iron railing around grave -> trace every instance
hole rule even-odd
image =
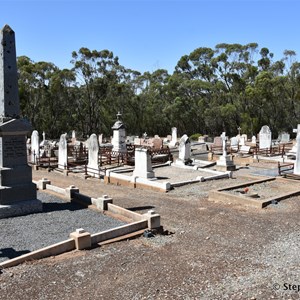
[[[281,176],[286,176],[287,174],[291,174],[294,169],[294,163],[290,163],[280,164],[280,162],[278,162],[278,174]]]
[[[28,150],[27,155],[27,161],[29,165],[33,165],[38,166],[44,168],[52,169],[57,168],[58,164],[58,157],[54,155],[50,155],[46,152],[40,150],[37,154],[35,151],[31,152],[31,150]]]
[[[127,145],[127,151],[123,153],[115,151],[108,147],[99,147],[98,157],[99,155],[99,168],[95,169],[88,167],[88,151],[86,147],[80,146],[68,145],[67,154],[68,152],[68,159],[66,164],[62,166],[58,166],[58,149],[52,149],[53,151],[45,152],[47,151],[40,151],[36,154],[32,154],[30,150],[28,152],[28,163],[39,167],[51,169],[56,169],[61,171],[66,170],[73,173],[95,176],[99,177],[104,175],[107,168],[107,166],[118,167],[124,165],[135,165],[135,148],[142,146]],[[154,149],[150,147],[146,147],[149,152],[153,164],[169,161],[173,161],[173,156],[168,147],[158,149]]]

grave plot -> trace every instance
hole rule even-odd
[[[34,251],[65,240],[69,238],[69,234],[79,228],[83,228],[89,232],[94,233],[111,229],[118,226],[124,225],[127,223],[109,217],[94,210],[87,209],[76,203],[72,202],[68,202],[53,195],[39,192],[37,197],[43,202],[43,212],[34,214],[3,219],[0,219],[0,225],[4,230],[1,235],[0,248],[0,262]]]
[[[252,181],[242,184],[211,191],[209,193],[209,200],[217,202],[231,203],[243,205],[252,206],[259,208],[263,208],[272,203],[276,204],[280,201],[296,195],[300,195],[300,188],[297,184],[296,186],[294,181],[281,178],[267,178],[259,180]]]
[[[94,198],[90,197],[79,192],[79,189],[74,186],[65,189],[52,185],[50,181],[45,178],[36,182],[37,186],[42,190],[49,190],[50,194],[39,191],[38,196],[43,205],[43,211],[38,213],[0,219],[0,226],[5,229],[1,237],[0,244],[0,269],[14,266],[27,261],[34,260],[56,255],[77,249],[80,250],[86,249],[115,241],[142,235],[146,230],[158,230],[163,228],[160,225],[160,215],[155,213],[153,209],[144,214],[140,214],[113,204],[113,199],[104,194],[102,197]]]
[[[206,168],[204,169],[196,166],[192,167],[171,165],[163,164],[164,165],[157,166],[153,168],[153,176],[150,178],[135,176],[134,169],[119,169],[115,171],[109,171],[106,173],[105,182],[119,185],[123,185],[130,186],[136,188],[148,188],[159,191],[166,192],[172,189],[172,188],[181,186],[187,184],[197,183],[209,180],[212,180],[222,178],[231,178],[231,172],[221,172]]]

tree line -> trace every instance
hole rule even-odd
[[[237,128],[241,126],[241,132],[250,135],[257,134],[263,125],[268,125],[275,135],[283,131],[291,132],[299,122],[300,116],[300,63],[296,61],[296,51],[285,50],[282,59],[276,60],[268,48],[259,48],[258,43],[250,43],[246,45],[221,43],[212,48],[204,47],[197,48],[188,55],[183,55],[179,60],[172,75],[163,69],[141,73],[121,65],[118,57],[108,50],[99,51],[82,48],[72,53],[72,68],[62,70],[50,62],[35,62],[23,55],[17,58],[19,77],[19,91],[22,116],[28,119],[35,130],[47,132],[47,138],[58,138],[60,134],[74,130],[82,137],[95,133],[110,136],[112,132],[111,128],[115,121],[117,112],[121,112],[123,121],[126,125],[128,135],[142,135],[143,131],[150,135],[165,136],[170,133],[172,127],[177,127],[179,135],[205,134],[214,136],[219,135],[224,131],[230,136],[237,135]]]

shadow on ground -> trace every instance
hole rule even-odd
[[[0,257],[5,257],[9,259],[10,259],[20,256],[24,254],[26,254],[30,252],[29,250],[25,250],[19,251],[14,250],[14,248],[2,248],[4,249],[0,249]]]

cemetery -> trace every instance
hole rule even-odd
[[[265,275],[256,274],[251,264],[256,265],[258,258],[263,270],[265,256],[273,265],[276,249],[281,247],[287,253],[294,249],[287,246],[283,236],[291,233],[291,226],[296,227],[299,214],[300,176],[300,125],[291,133],[283,132],[275,139],[269,126],[265,125],[250,138],[238,128],[237,136],[230,136],[224,131],[218,136],[201,136],[197,142],[173,125],[165,136],[150,136],[145,132],[139,136],[127,136],[131,130],[126,124],[121,113],[117,112],[114,123],[105,125],[111,127],[111,137],[97,131],[85,138],[76,136],[76,128],[71,132],[63,132],[54,139],[48,139],[46,130],[40,133],[20,113],[14,33],[7,24],[1,31],[2,44],[0,66],[0,125],[0,226],[3,231],[0,243],[0,271],[7,282],[15,275],[5,277],[8,272],[27,272],[27,268],[34,270],[42,265],[51,277],[70,278],[74,276],[74,268],[81,267],[89,279],[94,285],[94,274],[98,274],[97,285],[109,286],[113,280],[125,289],[128,280],[133,284],[144,284],[149,289],[156,289],[152,283],[158,275],[158,287],[170,275],[175,284],[206,285],[201,276],[208,272],[222,284],[244,278],[244,269],[255,278]],[[68,265],[54,276],[52,267],[61,264]],[[222,272],[234,265],[239,271],[228,271],[225,280]],[[299,235],[291,238],[293,245],[299,245]],[[270,230],[270,223],[279,230],[274,233]],[[276,277],[276,267],[271,275]],[[148,269],[149,275],[145,273],[145,265]],[[256,253],[262,253],[259,259]]]

